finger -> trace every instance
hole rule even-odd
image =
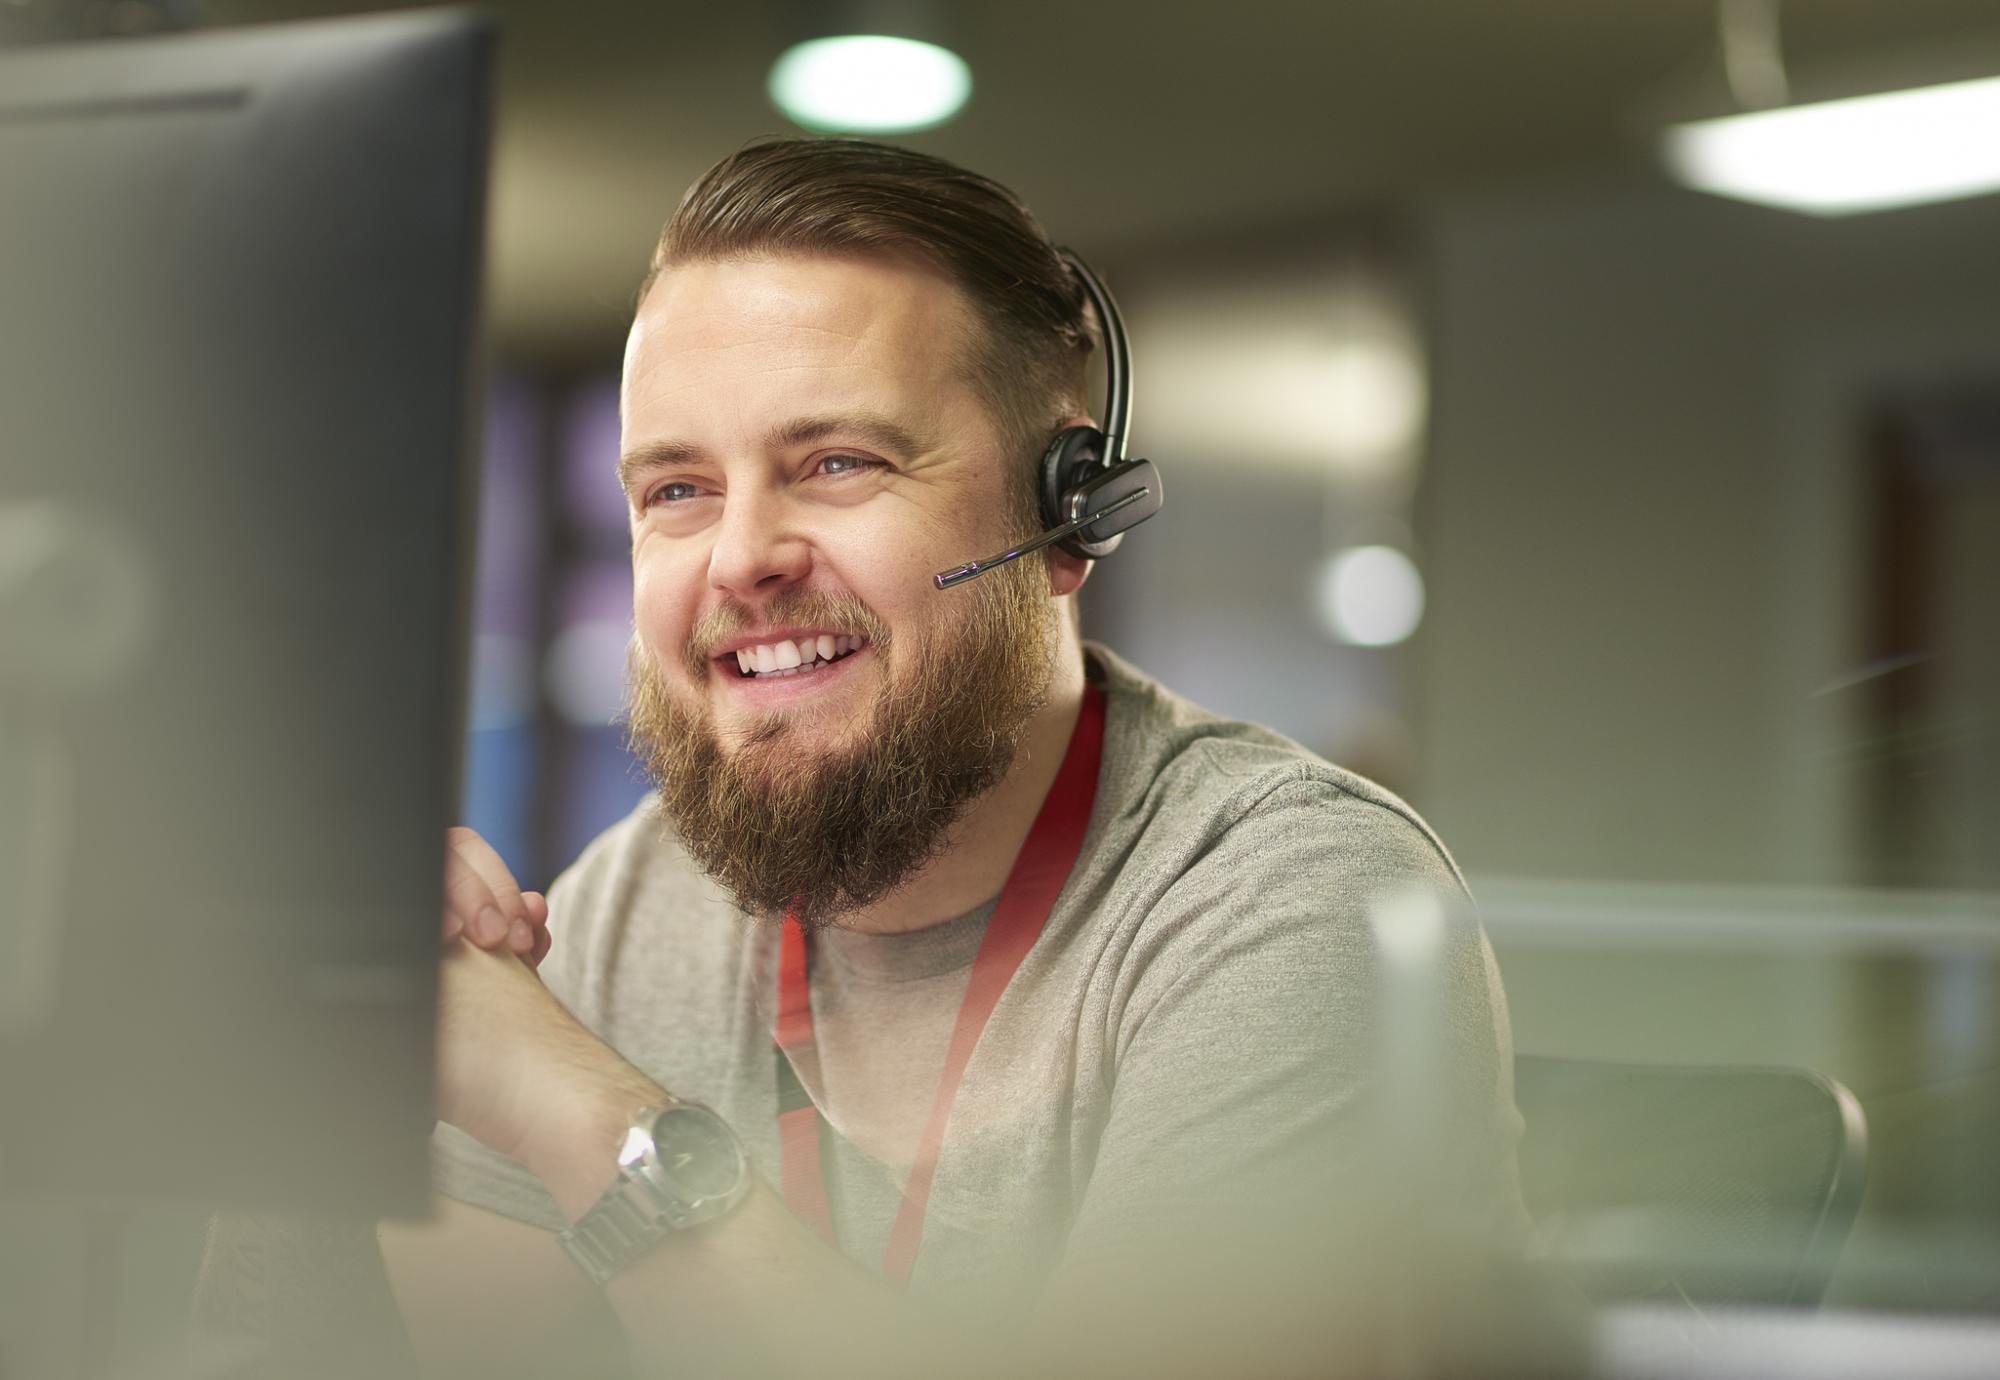
[[[525,939],[514,941],[512,946],[517,953],[532,966],[538,965],[550,948],[551,939],[547,926],[549,911],[547,900],[540,892],[524,891],[522,895],[524,910],[526,914]]]
[[[520,956],[526,956],[534,947],[536,931],[523,919],[517,917],[507,923],[507,948],[513,953]]]
[[[518,883],[499,855],[484,839],[471,829],[459,826],[448,830],[448,851],[481,879],[489,889],[492,902],[505,920],[525,917]]]
[[[503,934],[505,927],[491,889],[479,874],[459,860],[454,852],[448,850],[444,885],[445,911],[444,932],[447,939],[464,932],[476,942],[493,942]],[[497,924],[491,940],[481,940],[485,924],[481,916],[490,916]]]
[[[512,925],[522,918],[518,887],[499,855],[474,831],[459,826],[448,832],[447,889],[464,923],[464,933],[480,948],[513,947]],[[532,935],[520,943],[522,949],[532,945]]]

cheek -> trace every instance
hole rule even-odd
[[[642,641],[652,649],[676,650],[684,643],[692,625],[691,592],[699,588],[663,554],[635,557],[633,576],[633,603],[635,628]]]
[[[957,564],[991,554],[991,537],[984,537],[958,513],[936,512],[902,522],[876,524],[850,532],[828,533],[821,545],[826,561],[841,577],[852,577],[852,587],[865,598],[908,606],[934,593],[933,576]]]
[[[927,542],[910,533],[877,531],[823,535],[818,547],[816,563],[822,587],[843,590],[860,599],[880,617],[891,622],[927,612],[926,596],[934,592],[930,581],[938,568],[935,542]]]

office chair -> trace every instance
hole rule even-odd
[[[1805,1069],[1659,1066],[1522,1055],[1515,1061],[1517,1103],[1527,1125],[1519,1156],[1523,1191],[1545,1253],[1598,1302],[1639,1300],[1817,1306],[1859,1206],[1865,1177],[1866,1125],[1859,1103],[1840,1082]]]

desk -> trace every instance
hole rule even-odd
[[[1922,1317],[1896,1314],[1710,1309],[1697,1312],[1684,1306],[1626,1305],[1600,1311],[1592,1328],[1593,1372],[1610,1380],[1826,1380],[1992,1380],[2000,1375],[2000,1319]]]

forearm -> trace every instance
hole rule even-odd
[[[872,1380],[935,1374],[919,1336],[922,1323],[902,1293],[845,1258],[802,1225],[770,1190],[759,1187],[725,1216],[670,1238],[619,1272],[604,1292],[641,1364],[677,1373],[792,1374],[853,1371]],[[447,1016],[441,1023],[440,1104],[447,1120],[535,1173],[569,1222],[580,1219],[616,1179],[618,1151],[638,1110],[668,1102],[671,1092],[653,1082],[569,1014],[513,959],[460,949],[446,963]]]
[[[792,1375],[854,1373],[876,1379],[936,1372],[918,1363],[925,1354],[923,1320],[903,1294],[833,1249],[800,1222],[775,1193],[754,1177],[751,1191],[728,1215],[671,1237],[614,1276],[604,1291],[642,1364],[662,1372]],[[616,1177],[615,1151],[638,1108],[665,1102],[669,1093],[633,1070],[606,1067],[564,1113],[546,1119],[526,1158],[569,1221],[581,1217]]]

